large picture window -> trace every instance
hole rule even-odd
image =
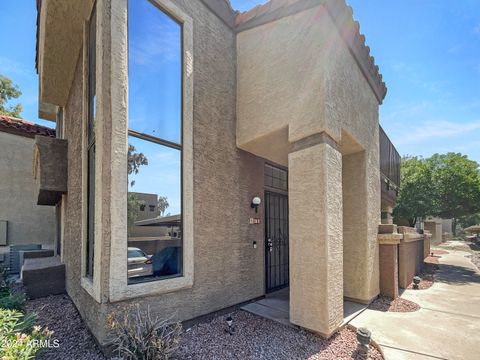
[[[157,6],[153,0],[128,0],[128,34],[129,96],[128,119],[129,124],[128,153],[127,236],[128,240],[127,263],[127,275],[129,284],[163,279],[181,276],[183,271],[182,202],[182,26]]]

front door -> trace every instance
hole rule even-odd
[[[265,248],[266,280],[266,291],[271,292],[289,286],[289,241],[288,218],[288,199],[287,195],[271,192],[265,192]]]

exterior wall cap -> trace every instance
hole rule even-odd
[[[379,245],[395,245],[399,244],[402,239],[403,239],[404,235],[400,234],[378,234],[377,238],[378,238]]]
[[[241,32],[279,19],[308,9],[320,5],[324,5],[338,29],[341,36],[344,40],[373,91],[380,105],[387,94],[387,88],[385,83],[373,56],[370,55],[370,47],[366,45],[364,35],[360,33],[360,26],[359,22],[353,19],[353,9],[345,3],[345,0],[272,0],[262,5],[258,5],[251,10],[237,14],[235,20],[236,31]]]

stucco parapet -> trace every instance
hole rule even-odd
[[[244,31],[317,6],[324,5],[335,24],[343,40],[344,40],[373,91],[380,105],[387,94],[387,88],[379,69],[375,62],[374,57],[370,55],[370,47],[366,45],[364,35],[360,33],[360,26],[358,22],[353,19],[353,9],[346,4],[345,0],[271,0],[265,4],[257,6],[246,12],[238,13],[235,20],[236,30],[238,32]]]
[[[398,233],[396,224],[379,224],[378,229],[378,234],[394,234]]]
[[[379,245],[398,245],[403,238],[404,236],[405,235],[396,233],[397,234],[391,233],[393,234],[378,234],[377,238],[378,238]]]
[[[416,228],[404,226],[398,226],[398,232],[404,234],[418,234],[416,230]]]
[[[423,234],[419,234],[407,233],[408,234],[403,234],[403,239],[402,237],[401,242],[406,242],[404,243],[411,242],[420,241],[424,239],[424,235]]]

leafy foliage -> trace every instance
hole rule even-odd
[[[166,360],[172,358],[179,345],[182,331],[182,325],[178,322],[173,322],[169,320],[163,320],[158,317],[153,317],[148,306],[143,312],[138,305],[133,309],[126,309],[121,314],[115,313],[110,314],[107,321],[112,331],[114,345],[116,354],[123,359],[130,360]]]
[[[0,335],[8,337],[13,336],[17,333],[23,333],[30,332],[33,328],[34,324],[36,320],[36,316],[33,314],[24,315],[24,314],[16,310],[0,309]]]
[[[6,296],[0,296],[0,308],[7,309],[17,310],[22,311],[24,308],[26,301],[26,297],[24,293],[10,291],[10,293],[5,295]]]
[[[159,214],[160,216],[164,216],[166,210],[169,206],[169,205],[167,197],[163,196],[159,196],[158,199],[158,206]]]
[[[407,157],[402,159],[401,176],[401,191],[397,200],[397,204],[393,215],[409,219],[410,225],[414,225],[416,217],[437,216],[444,218],[454,218],[454,224],[457,219],[465,218],[480,212],[480,181],[479,164],[467,158],[467,156],[455,153],[435,154],[429,158]]]
[[[134,174],[138,174],[139,170],[140,167],[144,165],[148,165],[148,160],[144,154],[143,153],[139,153],[137,152],[135,147],[134,146],[129,144],[128,148],[127,173],[129,175]],[[133,180],[130,185],[133,186],[135,182]]]
[[[21,104],[17,104],[14,106],[7,106],[7,102],[12,99],[16,99],[22,94],[18,86],[13,84],[12,80],[0,74],[0,114],[5,115],[16,117],[20,117],[21,111],[22,113],[23,108]]]
[[[435,194],[434,215],[444,218],[458,218],[473,214],[480,211],[480,179],[478,167],[478,163],[469,159],[464,155],[453,153],[449,153],[444,155],[435,154],[427,160],[428,165],[431,169],[433,190]]]
[[[36,316],[32,314],[24,315],[20,312],[13,310],[0,309],[0,358],[4,360],[23,360],[34,359],[36,354],[42,349],[41,344],[50,338],[52,334],[48,329],[33,325],[36,320]]]
[[[424,159],[417,157],[403,157],[401,160],[401,189],[394,212],[394,216],[408,219],[410,226],[414,226],[418,217],[425,217],[432,214],[434,204],[433,200],[435,196],[432,190],[431,180],[432,178],[431,170]]]
[[[24,293],[13,291],[12,282],[8,280],[6,268],[0,268],[0,358],[3,360],[23,360],[34,359],[36,354],[40,351],[50,338],[52,334],[47,328],[42,328],[34,325],[36,318],[36,314],[26,314],[22,313],[26,299]]]
[[[463,216],[458,219],[458,224],[464,229],[470,226],[480,224],[480,213],[475,213],[477,214],[471,214]]]

